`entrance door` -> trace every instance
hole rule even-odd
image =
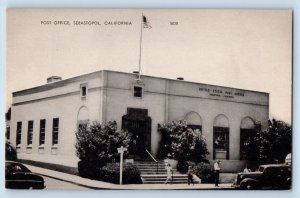
[[[136,140],[136,146],[135,148],[131,148],[131,153],[133,153],[136,160],[140,160],[148,158],[148,155],[146,151],[147,149],[150,153],[151,151],[151,119],[148,115],[148,110],[146,109],[128,108],[127,110],[127,114],[122,117],[122,129],[126,130],[132,133],[134,137],[132,138]]]
[[[241,129],[240,132],[240,159],[243,160],[247,160],[246,155],[247,157],[247,149],[246,151],[247,145],[249,148],[249,143],[253,142],[253,141],[255,134],[255,129]]]

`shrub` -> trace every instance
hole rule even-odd
[[[78,162],[78,174],[82,177],[90,178],[93,179],[97,179],[99,177],[98,172],[99,172],[99,168],[105,165],[104,162],[98,161],[95,160],[95,161],[82,160]]]
[[[118,163],[108,163],[107,165],[102,167],[98,169],[97,178],[94,179],[117,184],[119,183],[120,173],[119,174],[120,168],[120,164]],[[137,167],[131,164],[124,164],[123,171],[123,184],[141,184],[142,182],[140,174],[140,172]]]
[[[97,122],[81,124],[76,133],[76,145],[75,143],[76,150],[76,154],[79,158],[81,160],[78,164],[78,169],[79,175],[83,177],[94,178],[98,178],[97,172],[99,168],[105,165],[110,162],[116,162],[120,160],[120,155],[117,151],[117,148],[121,146],[129,148],[134,147],[136,142],[132,138],[132,134],[126,131],[121,130],[117,130],[117,123],[114,121],[103,125]],[[130,148],[129,151],[125,152],[124,157],[130,154]]]
[[[191,161],[178,161],[177,168],[178,171],[182,173],[187,173],[189,165],[190,166],[194,167],[195,166],[195,162]]]
[[[194,168],[194,174],[198,176],[200,178],[202,183],[212,183],[214,179],[214,174],[212,166],[209,163],[205,162],[201,162],[197,164]]]
[[[291,152],[292,146],[291,148],[292,142],[292,131],[291,126],[281,121],[273,119],[274,120],[269,120],[269,128],[265,131],[261,131],[260,128],[257,128],[254,138],[249,138],[246,145],[245,150],[246,158],[248,163],[253,162],[257,162],[257,164],[272,163],[276,162],[283,163],[287,154]]]
[[[97,122],[90,123],[88,122],[84,124],[80,125],[80,126],[76,132],[76,145],[75,143],[76,150],[76,154],[82,161],[95,163],[98,165],[103,165],[109,162],[119,161],[119,155],[116,149],[121,146],[126,147],[134,146],[136,141],[132,141],[132,134],[126,131],[121,130],[117,131],[117,123],[114,121],[103,125]],[[124,155],[125,157],[130,153],[125,151]]]
[[[123,174],[123,183],[126,184],[139,184],[143,183],[141,178],[141,174],[138,168],[132,164],[128,164],[127,166],[126,164]]]
[[[160,143],[160,148],[158,154],[160,158],[166,158],[167,156],[182,162],[187,161],[201,162],[201,161],[205,160],[207,154],[209,154],[206,142],[204,138],[199,130],[193,130],[187,126],[187,122],[181,120],[179,121],[174,121],[159,125],[158,131],[160,132],[162,137]]]

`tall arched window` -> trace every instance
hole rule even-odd
[[[255,123],[253,119],[249,117],[244,117],[246,118],[242,119],[240,129],[240,159],[242,160],[246,160],[246,149],[249,143],[249,141],[250,143],[252,138],[253,140],[255,133]]]
[[[199,114],[195,112],[192,111],[192,112],[187,113],[184,119],[185,120],[187,121],[188,127],[194,130],[200,130],[201,133],[202,131],[202,120]]]
[[[213,158],[216,159],[229,159],[229,123],[228,119],[225,115],[221,114],[214,119],[213,130]]]
[[[83,125],[87,124],[88,120],[89,122],[89,117],[88,108],[84,106],[83,106],[79,109],[77,117],[77,127],[79,128],[83,127]]]

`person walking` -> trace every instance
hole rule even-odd
[[[167,180],[166,178],[165,184],[169,183],[168,182],[172,177],[172,168],[169,162],[166,166],[167,174]]]
[[[193,173],[194,173],[191,165],[190,167],[189,165],[188,170],[188,174],[187,172],[188,176],[188,184],[189,186],[191,182],[194,186]]]
[[[214,163],[214,167],[215,179],[215,187],[219,187],[219,182],[220,168],[221,170],[220,165],[220,160],[218,160]]]

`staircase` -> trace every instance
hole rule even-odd
[[[144,184],[163,184],[166,180],[167,176],[167,172],[165,168],[165,165],[163,161],[152,162],[144,161],[140,161],[138,162],[134,162],[134,163],[138,168],[140,170],[142,179]],[[173,168],[173,175],[172,179],[169,180],[168,183],[179,184],[183,183],[187,183],[187,174],[183,174],[179,173],[176,169],[174,170]]]

